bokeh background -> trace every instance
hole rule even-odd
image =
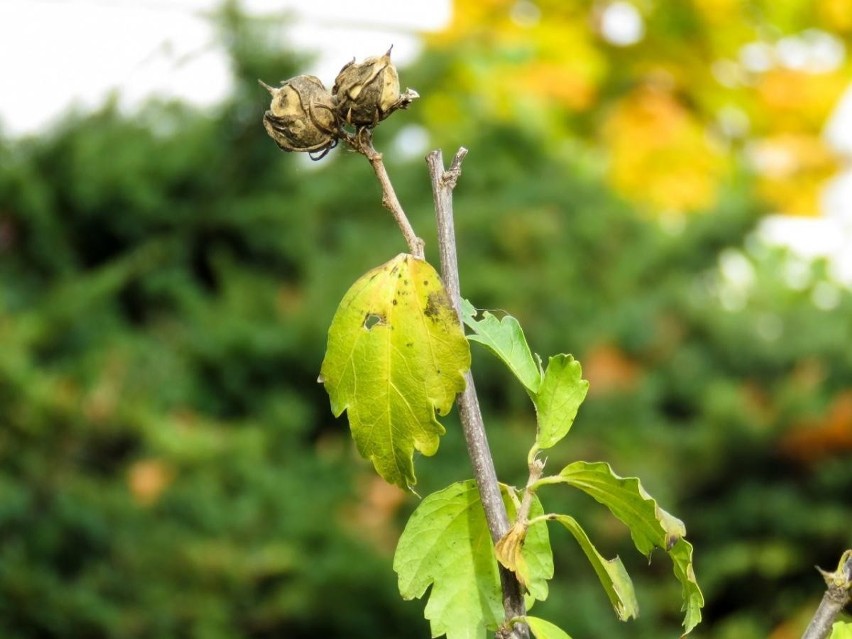
[[[571,352],[580,359],[592,388],[569,437],[548,456],[551,470],[575,459],[608,460],[621,475],[638,475],[663,506],[686,522],[707,604],[698,639],[798,638],[824,590],[814,564],[831,569],[852,541],[852,296],[844,265],[852,252],[848,201],[837,179],[851,159],[836,114],[852,77],[852,3],[846,0],[537,1],[455,0],[445,19],[414,29],[401,80],[423,98],[379,127],[376,136],[401,199],[437,263],[430,188],[422,156],[430,148],[471,149],[455,196],[463,292],[478,308],[503,309],[519,318],[538,353]],[[132,638],[429,637],[420,602],[401,602],[391,567],[394,544],[417,500],[381,482],[353,450],[344,420],[334,420],[317,377],[335,304],[356,277],[404,249],[365,160],[340,148],[318,163],[278,151],[259,124],[269,98],[255,80],[273,83],[317,66],[310,53],[347,46],[299,28],[284,12],[251,13],[229,1],[205,15],[231,70],[215,105],[156,98],[128,108],[120,91],[92,109],[78,108],[33,131],[0,136],[0,637]],[[627,532],[594,503],[553,488],[544,503],[576,515],[606,555],[620,554],[636,582],[642,616],[628,625],[617,622],[589,566],[569,535],[552,530],[557,565],[550,600],[536,609],[578,638],[679,636],[679,588],[663,555],[649,565],[632,548]],[[477,351],[473,363],[499,474],[508,483],[522,483],[535,420],[526,396],[493,359]],[[418,459],[419,493],[426,494],[471,475],[455,415],[436,457]],[[381,24],[370,53],[382,53],[389,43],[380,3],[355,3],[333,26]],[[770,241],[769,227],[817,229],[816,260]],[[60,100],[48,78],[44,78],[44,101]],[[0,102],[14,99],[15,86],[6,82]],[[79,24],[81,44],[98,37]]]

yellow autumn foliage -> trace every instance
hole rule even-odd
[[[749,166],[759,178],[759,192],[773,211],[812,215],[819,211],[819,192],[839,165],[822,136],[823,127],[852,79],[852,60],[842,52],[852,50],[852,0],[798,0],[745,3],[734,0],[699,0],[661,4],[624,0],[589,3],[578,0],[456,0],[452,21],[446,29],[427,38],[427,47],[450,60],[437,90],[421,101],[427,123],[439,139],[453,131],[454,139],[481,128],[485,122],[514,122],[552,141],[564,138],[580,140],[593,152],[606,159],[606,171],[613,188],[655,215],[711,208],[735,167]],[[606,33],[606,10],[616,6],[622,11],[630,6],[642,32],[635,44],[620,46]],[[784,164],[783,178],[776,175],[780,164]]]
[[[667,90],[653,86],[644,86],[629,94],[613,109],[603,128],[603,139],[610,153],[610,177],[613,185],[620,193],[661,213],[680,212],[706,207],[714,202],[717,182],[725,170],[727,160],[718,149],[714,149],[700,122]]]
[[[817,0],[816,5],[817,12],[823,24],[837,32],[847,34],[852,32],[852,0]]]
[[[838,168],[837,160],[820,138],[809,134],[784,133],[758,140],[751,145],[750,155],[758,176],[758,187],[760,194],[777,209],[793,215],[811,216],[819,214],[821,192],[826,180],[832,176]]]

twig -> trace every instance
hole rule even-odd
[[[466,387],[458,399],[459,413],[481,500],[492,539],[495,543],[509,531],[510,524],[501,493],[487,439],[472,375],[469,370],[465,377]],[[463,146],[456,154],[448,170],[444,169],[442,152],[438,150],[432,151],[426,158],[431,178],[438,229],[438,240],[443,280],[460,320],[460,288],[453,217],[452,194],[461,171],[461,163],[468,152]],[[499,565],[505,615],[507,619],[523,617],[526,613],[521,587],[513,573]],[[529,631],[526,625],[516,623],[510,636],[516,639],[528,639]]]
[[[818,608],[801,639],[824,639],[829,636],[832,630],[832,626],[837,616],[852,599],[852,549],[844,552],[835,572],[831,573],[818,569],[822,575],[828,587]]]
[[[375,150],[372,141],[372,131],[367,128],[361,128],[354,134],[346,133],[343,139],[350,148],[363,155],[368,159],[379,181],[382,191],[382,204],[391,212],[401,231],[408,246],[410,253],[419,259],[424,259],[424,241],[416,235],[397,197],[384,165],[382,154]]]

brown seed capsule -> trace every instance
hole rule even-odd
[[[397,109],[407,108],[413,100],[419,97],[416,91],[409,89],[400,94],[398,73],[390,58],[392,47],[384,55],[368,58],[358,64],[353,60],[343,67],[336,78],[332,93],[336,102],[337,113],[344,122],[358,126],[374,126]]]
[[[271,87],[260,81],[258,82],[269,91],[272,96],[270,107],[264,114],[263,123],[267,132],[283,151],[324,152],[317,159],[321,157],[337,143],[337,124],[331,95],[318,78],[308,75],[301,75],[283,82],[280,88]]]

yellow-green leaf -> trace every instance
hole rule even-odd
[[[829,639],[852,639],[852,623],[837,621],[832,625],[832,632]]]
[[[408,489],[416,483],[413,465],[414,450],[430,456],[436,452],[444,427],[436,420],[436,414],[447,415],[456,396],[465,386],[463,374],[470,368],[470,351],[461,326],[438,273],[426,262],[407,254],[402,254],[362,276],[347,292],[338,308],[329,331],[328,345],[320,376],[329,394],[333,413],[337,416],[346,411],[354,440],[360,454],[371,461],[378,473],[387,481]]]

